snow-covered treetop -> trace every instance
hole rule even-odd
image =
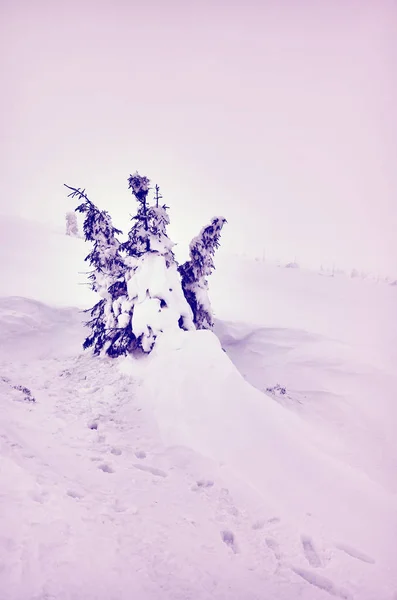
[[[122,246],[129,256],[140,256],[146,252],[150,251],[149,231],[148,216],[147,197],[150,186],[150,181],[147,177],[139,175],[136,171],[135,174],[128,177],[128,185],[139,204],[137,213],[133,218],[134,223],[128,235],[128,239]]]
[[[149,191],[150,187],[150,181],[147,177],[139,175],[140,174],[136,171],[134,175],[130,175],[128,179],[129,186],[128,186],[131,190],[134,196],[141,202],[145,201]]]
[[[152,252],[160,254],[166,257],[167,265],[169,265],[175,260],[172,251],[174,244],[168,237],[166,229],[170,222],[166,205],[161,206],[157,205],[161,197],[158,186],[156,186],[155,206],[148,206],[147,201],[148,190],[150,189],[150,181],[147,177],[139,175],[137,172],[128,178],[129,187],[139,203],[139,207],[137,213],[133,218],[133,225],[128,235],[128,240],[123,244],[123,248],[129,256],[138,257],[148,252]]]

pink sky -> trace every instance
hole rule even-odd
[[[92,2],[71,0],[67,3],[5,0],[1,4],[2,83],[2,140],[1,211],[61,223],[67,204],[62,183],[86,187],[93,201],[112,212],[116,224],[126,227],[126,216],[135,209],[127,189],[126,176],[137,169],[160,184],[165,199],[171,207],[174,236],[187,241],[213,214],[224,214],[230,223],[224,234],[224,247],[292,260],[319,267],[321,263],[397,275],[397,3],[390,0],[264,1],[199,2],[133,1]]]

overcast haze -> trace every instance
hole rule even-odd
[[[62,183],[85,187],[92,200],[112,213],[116,225],[126,227],[126,218],[135,208],[127,188],[127,175],[137,169],[159,184],[170,209],[174,236],[187,241],[213,214],[222,214],[230,221],[223,237],[225,247],[318,266],[325,264],[397,275],[397,93],[397,2],[378,0],[347,1],[215,2],[118,1],[108,2],[23,2],[3,0],[0,37],[3,50],[1,212],[19,214],[59,224],[72,201],[66,201]]]

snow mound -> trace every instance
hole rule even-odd
[[[183,446],[165,446],[160,439],[157,420],[149,405],[139,392],[139,380],[119,373],[117,361],[96,359],[82,354],[76,356],[36,358],[0,362],[0,403],[0,582],[1,598],[7,600],[129,600],[133,597],[145,600],[242,600],[260,600],[264,597],[288,600],[296,596],[306,600],[322,600],[324,585],[333,590],[344,589],[345,578],[340,574],[339,557],[326,578],[304,569],[306,563],[315,564],[323,546],[316,547],[307,536],[300,541],[299,531],[292,533],[273,512],[247,498],[237,479],[214,462]],[[355,556],[365,557],[367,567],[372,556],[342,541],[340,553],[343,565]],[[23,383],[33,390],[36,402],[29,401],[14,387]],[[71,323],[66,323],[53,335],[62,346]],[[286,555],[282,565],[279,558],[278,544]],[[33,334],[40,345],[40,331]],[[293,559],[293,568],[287,565],[290,555]]]
[[[328,278],[304,269],[286,269],[263,263],[258,263],[238,257],[230,257],[221,253],[217,257],[217,268],[211,277],[210,294],[215,317],[220,320],[245,323],[249,320],[252,328],[264,327],[297,330],[321,336],[353,348],[355,356],[365,363],[381,369],[397,372],[397,301],[396,288],[371,281],[342,278]]]
[[[131,279],[127,282],[128,296],[135,303],[131,321],[131,328],[136,338],[143,336],[142,346],[145,352],[150,352],[154,339],[163,331],[167,331],[172,335],[177,334],[180,328],[179,324],[182,319],[185,328],[194,329],[191,311],[182,291],[179,274],[176,265],[172,264],[167,268],[165,257],[156,253],[149,253],[142,259],[130,259],[134,269]]]
[[[363,361],[353,346],[331,338],[300,329],[256,326],[248,323],[225,322],[217,321],[215,330],[226,352],[246,381],[262,392],[271,394],[276,401],[313,425],[317,440],[324,450],[366,473],[373,479],[392,491],[397,493],[397,480],[395,476],[397,461],[397,450],[395,442],[395,423],[397,419],[397,408],[395,400],[396,376],[385,368],[380,369]],[[281,388],[285,393],[271,393]]]
[[[163,336],[149,360],[137,364],[126,358],[122,368],[141,377],[141,396],[154,410],[165,444],[186,446],[227,466],[251,488],[259,493],[268,509],[295,523],[304,523],[309,530],[333,539],[343,540],[367,554],[376,556],[379,566],[378,576],[391,567],[397,516],[394,496],[373,481],[365,474],[326,454],[319,449],[313,428],[295,414],[252,387],[246,382],[223,351],[215,335],[207,331],[182,333],[178,338]]]

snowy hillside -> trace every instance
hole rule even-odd
[[[1,217],[0,348],[0,600],[163,600],[327,600],[333,597],[351,600],[397,600],[395,557],[397,526],[397,448],[395,443],[397,364],[397,288],[359,280],[330,278],[297,269],[283,269],[221,254],[216,257],[217,269],[210,282],[218,338],[208,331],[180,332],[172,337],[162,336],[151,355],[142,359],[95,359],[80,350],[84,334],[81,310],[94,300],[84,281],[86,244],[28,221]]]

